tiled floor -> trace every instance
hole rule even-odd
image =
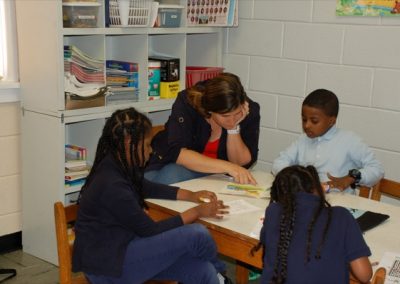
[[[58,283],[58,268],[51,264],[30,255],[22,252],[21,250],[11,252],[0,255],[0,268],[13,268],[17,270],[17,276],[5,281],[6,284],[53,284]]]
[[[17,276],[5,281],[6,284],[54,284],[58,283],[58,268],[51,264],[21,251],[21,250],[11,252],[0,255],[0,268],[15,268],[17,271]],[[234,266],[231,262],[227,261],[228,267],[228,276],[232,279],[234,279]],[[248,283],[254,284],[258,284],[260,280],[256,280]],[[0,280],[2,279],[0,274]]]

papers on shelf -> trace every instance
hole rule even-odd
[[[248,196],[258,198],[269,198],[270,194],[270,190],[274,177],[270,173],[259,171],[251,171],[252,174],[257,181],[257,185],[243,184],[234,183],[232,182],[227,184],[220,192],[222,194],[228,194],[235,195]]]
[[[385,252],[381,260],[380,259],[379,267],[382,267],[386,269],[386,271],[385,284],[396,284],[400,283],[400,253],[389,252]]]
[[[240,199],[239,200],[235,200],[226,202],[224,204],[229,206],[229,213],[230,215],[241,214],[256,211],[261,210],[260,208],[255,206],[244,200]]]

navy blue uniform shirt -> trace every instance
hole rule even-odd
[[[364,256],[370,256],[371,252],[364,240],[358,224],[351,214],[346,208],[340,207],[332,207],[332,218],[321,253],[321,259],[315,259],[315,255],[323,233],[327,217],[327,209],[323,210],[322,214],[318,219],[315,225],[312,237],[312,245],[311,249],[310,262],[306,263],[306,250],[308,231],[308,226],[319,203],[319,197],[308,193],[296,193],[296,219],[292,239],[289,248],[288,255],[287,278],[285,283],[290,284],[322,284],[320,283],[328,284],[349,283],[349,265],[351,261]],[[264,266],[261,283],[268,283],[272,277],[277,254],[277,249],[279,238],[280,219],[282,208],[279,203],[274,203],[267,206],[263,229],[261,232],[260,240],[264,243],[265,247]]]
[[[75,225],[76,236],[73,254],[73,271],[82,271],[87,273],[118,277],[122,272],[122,267],[127,247],[130,241],[136,238],[152,236],[173,228],[183,225],[183,221],[179,215],[156,223],[144,212],[139,203],[139,197],[132,187],[131,183],[125,176],[112,156],[108,155],[101,162],[98,167],[91,183],[85,191],[80,202],[77,221]],[[176,199],[178,187],[153,183],[144,179],[143,186],[145,198]]]
[[[178,95],[173,105],[170,117],[165,125],[165,129],[157,134],[153,139],[152,144],[153,154],[145,171],[158,170],[167,164],[176,162],[182,148],[186,148],[202,154],[209,139],[211,132],[211,127],[204,117],[199,114],[189,103],[186,96],[186,90],[182,90]],[[240,134],[251,154],[251,161],[243,167],[249,168],[257,160],[260,122],[260,109],[259,104],[249,99],[249,114],[240,124],[241,131]],[[227,131],[223,129],[220,139],[217,158],[223,160],[228,160],[226,147],[227,135]]]

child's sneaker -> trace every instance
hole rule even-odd
[[[249,273],[249,281],[253,281],[256,280],[261,277],[261,273],[258,272],[254,270],[250,270]]]

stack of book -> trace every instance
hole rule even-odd
[[[90,168],[86,160],[87,156],[87,152],[86,148],[75,145],[67,144],[65,147],[65,187],[69,187],[82,186],[85,182],[90,170]]]
[[[104,70],[104,60],[93,58],[86,54],[75,46],[71,45],[64,46],[64,57],[65,91],[66,93],[83,97],[93,96],[104,90],[105,85]]]
[[[122,61],[114,60],[106,60],[106,82],[109,92],[107,99],[107,103],[113,103],[138,101],[139,88],[138,67],[138,63]]]

